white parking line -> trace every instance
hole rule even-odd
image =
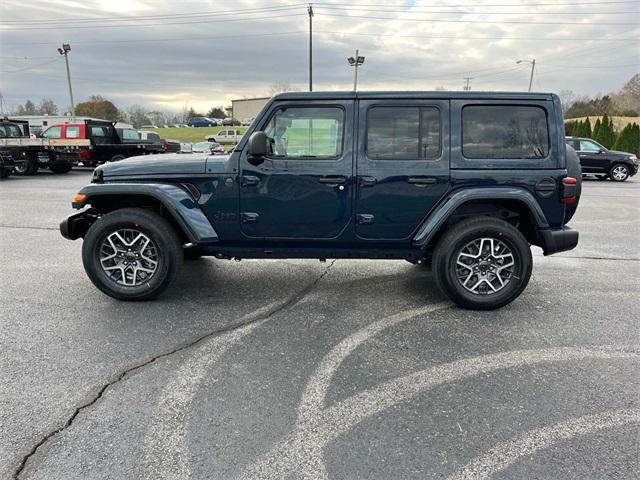
[[[522,457],[530,455],[555,443],[581,435],[585,435],[601,430],[633,423],[640,423],[640,409],[629,409],[584,416],[551,426],[543,427],[529,432],[523,437],[499,444],[483,455],[478,457],[453,475],[449,476],[447,480],[484,480],[503,470]]]

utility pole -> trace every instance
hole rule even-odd
[[[529,84],[528,89],[529,92],[531,92],[532,84],[534,76],[535,66],[536,62],[535,58],[532,60],[519,60],[515,63],[519,64],[523,63],[527,63],[531,64],[531,71]]]
[[[464,91],[469,91],[471,90],[470,81],[475,77],[463,77],[463,78],[465,81]]]
[[[64,56],[65,60],[68,85],[71,107],[72,118],[72,122],[75,122],[75,108],[72,89],[68,56],[68,52],[72,50],[69,44],[63,44],[62,48],[58,48],[59,53]]]
[[[312,19],[313,19],[314,14],[311,2],[308,6],[307,11],[309,18],[309,91],[313,91],[312,75],[313,69],[313,60],[312,53],[313,55],[312,45],[313,23]]]
[[[359,56],[359,50],[356,49],[355,53],[355,57],[350,57],[347,59],[350,66],[354,67],[354,91],[357,91],[358,69],[359,66],[363,64],[365,60],[365,56]]]

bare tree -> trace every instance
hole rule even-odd
[[[576,96],[572,90],[564,89],[559,92],[559,95],[563,112],[567,112],[576,100]]]
[[[280,93],[288,92],[297,90],[296,88],[292,87],[289,81],[285,81],[283,82],[276,82],[271,85],[269,91],[269,95],[272,96],[276,95]]]

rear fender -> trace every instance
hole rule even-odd
[[[513,200],[521,202],[526,206],[537,229],[548,229],[549,225],[540,206],[532,193],[522,188],[512,187],[484,187],[482,188],[471,188],[457,191],[452,193],[429,215],[413,238],[413,245],[423,248],[430,242],[454,211],[459,207],[468,202],[478,200]]]

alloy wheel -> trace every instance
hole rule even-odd
[[[478,238],[467,244],[459,251],[456,262],[456,277],[464,289],[475,295],[491,295],[499,292],[507,286],[514,274],[515,264],[515,257],[510,248],[503,242],[495,238]]]
[[[145,234],[135,229],[120,229],[108,235],[102,243],[100,249],[100,264],[105,274],[112,280],[121,285],[130,287],[142,285],[150,280],[156,272],[158,265],[158,250],[154,242]]]

